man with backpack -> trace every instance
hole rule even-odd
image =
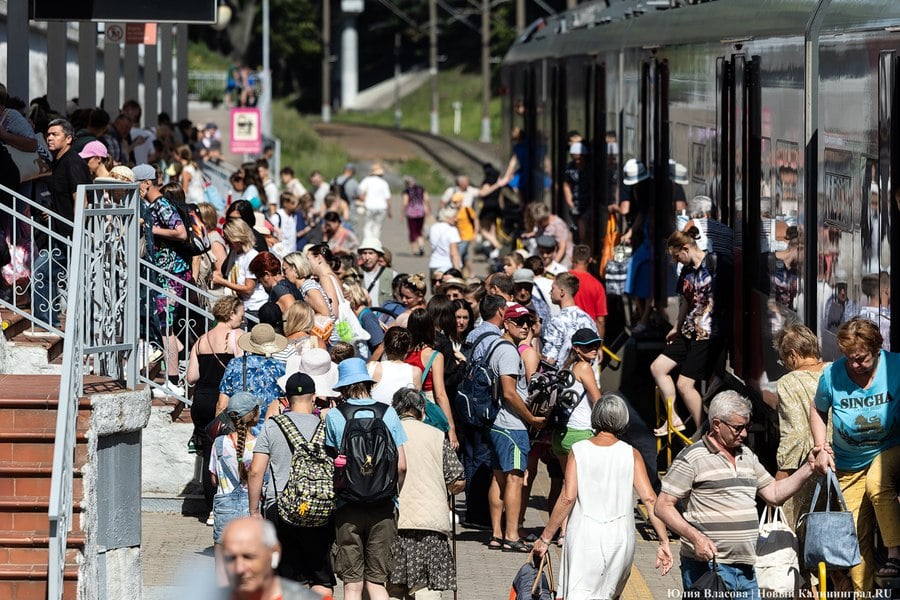
[[[334,561],[334,571],[344,584],[343,591],[345,600],[361,600],[364,588],[371,600],[389,600],[386,586],[392,565],[391,548],[397,534],[397,497],[406,473],[406,459],[403,446],[408,439],[394,408],[371,399],[371,389],[374,383],[362,359],[353,357],[339,363],[339,379],[333,387],[341,393],[345,401],[337,408],[329,410],[326,416],[325,446],[335,457],[334,482],[338,506],[334,514],[336,535]]]
[[[333,518],[334,501],[333,484],[333,459],[324,453],[325,425],[313,411],[317,390],[315,382],[308,374],[298,372],[288,377],[284,385],[289,411],[266,421],[257,439],[248,476],[250,515],[258,517],[262,515],[275,525],[283,555],[277,570],[280,576],[309,586],[312,591],[325,596],[331,595],[336,582],[329,558],[334,537]],[[267,470],[270,476],[265,480],[263,508],[260,512],[260,499]],[[286,510],[293,509],[286,519],[281,515]]]

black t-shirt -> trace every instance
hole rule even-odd
[[[572,194],[573,202],[577,212],[581,214],[585,214],[589,212],[591,208],[590,197],[590,178],[585,170],[578,168],[573,160],[567,164],[564,173],[564,180],[569,184]]]
[[[73,197],[78,185],[91,183],[92,179],[86,163],[79,155],[70,148],[67,152],[57,159],[52,166],[52,172],[48,180],[48,187],[50,194],[50,208],[60,216],[74,222],[75,210],[75,202]],[[57,219],[52,219],[51,226],[53,231],[68,238],[72,238],[72,228]]]
[[[286,279],[282,279],[273,286],[269,293],[269,301],[278,303],[277,302],[282,296],[290,294],[298,301],[303,300],[302,294],[293,283]]]

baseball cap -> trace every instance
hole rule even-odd
[[[299,395],[314,394],[316,391],[315,381],[307,374],[298,372],[290,376],[285,384],[285,392],[287,397]]]
[[[514,303],[507,306],[505,310],[503,319],[506,320],[510,319],[514,319],[522,317],[531,316],[530,311],[519,303]]]
[[[229,399],[226,411],[229,413],[236,413],[239,418],[248,414],[255,409],[260,407],[260,401],[254,396],[247,392],[242,391],[236,393]]]
[[[596,332],[589,328],[581,328],[575,332],[572,338],[572,345],[589,345],[591,344],[602,343],[602,339]]]
[[[515,284],[523,283],[534,284],[535,276],[533,270],[525,268],[521,268],[516,270],[513,274],[513,280]]]
[[[546,235],[542,235],[537,237],[536,242],[538,247],[545,248],[555,248],[557,245],[556,239],[551,236]]]
[[[85,145],[81,152],[78,153],[81,158],[86,160],[93,157],[97,157],[106,158],[108,155],[108,151],[105,145],[99,141],[91,141]]]
[[[139,164],[132,169],[135,180],[138,182],[146,180],[156,180],[157,178],[156,170],[148,164]]]

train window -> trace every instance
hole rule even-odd
[[[862,265],[864,274],[871,274],[881,272],[883,264],[890,265],[889,224],[889,210],[886,194],[882,194],[878,179],[878,162],[876,158],[863,156],[861,163],[861,175],[859,179],[861,184],[858,221],[861,240],[861,253]]]

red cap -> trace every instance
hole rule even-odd
[[[531,316],[531,314],[523,305],[516,303],[512,303],[514,304],[508,305],[504,313],[504,320],[517,318],[525,316]]]

